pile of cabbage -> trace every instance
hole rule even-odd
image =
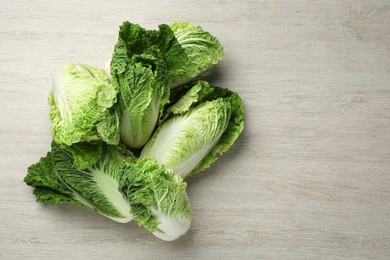
[[[230,90],[212,85],[200,79],[210,74],[213,67],[223,57],[223,48],[216,38],[201,28],[185,22],[175,22],[169,25],[163,24],[156,30],[147,30],[136,24],[125,22],[120,26],[118,41],[115,46],[111,60],[104,69],[77,63],[67,63],[55,73],[53,87],[49,95],[51,127],[53,139],[50,151],[36,163],[30,166],[24,181],[34,188],[33,192],[38,202],[53,204],[71,204],[90,209],[117,222],[126,223],[133,220],[160,239],[171,241],[183,235],[190,227],[192,213],[186,190],[187,185],[185,179],[189,176],[207,169],[217,158],[231,147],[243,129],[243,105],[239,96]]]

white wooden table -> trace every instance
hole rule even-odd
[[[390,1],[315,1],[303,0],[281,1],[226,1],[111,1],[10,1],[2,0],[0,4],[0,221],[0,259],[349,259],[390,259]],[[241,95],[245,103],[246,130],[234,147],[207,171],[189,180],[188,192],[194,212],[192,227],[184,237],[171,243],[160,241],[134,223],[118,224],[87,210],[70,206],[46,206],[35,203],[31,190],[22,181],[28,167],[48,151],[51,140],[49,126],[47,98],[54,70],[66,61],[77,61],[101,67],[110,57],[117,38],[117,28],[125,20],[136,22],[148,28],[155,28],[159,24],[187,20],[215,34],[225,47],[225,57],[209,80],[218,85],[230,87]]]

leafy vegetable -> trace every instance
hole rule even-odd
[[[117,89],[113,86],[109,84],[108,79],[103,70],[98,69],[88,65],[83,65],[75,63],[68,63],[56,72],[52,91],[49,95],[49,102],[51,110],[50,115],[52,122],[51,127],[54,139],[57,143],[69,145],[83,141],[87,141],[103,139],[106,143],[117,144],[119,140],[119,136],[115,135],[117,124],[112,124],[112,120],[115,120],[115,116],[110,115],[110,109],[116,101]],[[100,132],[95,126],[100,123]],[[105,124],[110,129],[104,129]],[[101,130],[107,130],[108,134]]]
[[[191,209],[186,192],[186,183],[172,171],[156,162],[153,158],[144,158],[138,160],[134,166],[131,174],[124,175],[121,185],[121,190],[126,196],[130,203],[133,216],[140,226],[145,228],[161,239],[168,241],[176,239],[187,231],[190,227],[192,215]]]
[[[88,149],[84,152],[78,154],[74,151],[86,147],[97,147],[93,150],[99,151],[103,141],[109,144],[117,145],[119,141],[119,119],[112,107],[116,101],[117,89],[110,84],[104,70],[98,69],[88,65],[84,65],[76,63],[67,63],[55,73],[53,88],[49,95],[50,113],[50,118],[52,122],[51,128],[54,141],[61,145],[75,156],[80,156],[74,161],[79,168],[85,168],[95,163],[100,156],[99,153],[90,154],[86,157],[82,157],[92,149]],[[73,144],[84,143],[75,147]]]
[[[167,26],[160,26],[160,30],[156,31],[142,29],[139,25],[124,22],[120,29],[118,41],[116,45],[111,63],[112,84],[119,89],[119,106],[121,117],[121,139],[128,147],[135,148],[142,147],[146,142],[154,129],[158,117],[164,105],[168,102],[169,90],[166,85],[167,79],[167,69],[173,61],[177,58],[176,54],[180,55],[180,46],[176,46],[178,51],[175,50],[173,34]]]
[[[152,55],[135,55],[133,58],[133,64],[129,66],[124,74],[119,77],[120,83],[119,107],[121,114],[121,140],[129,147],[138,148],[144,145],[149,138],[154,128],[163,105],[168,101],[169,90],[166,87],[165,69],[165,65],[161,58],[160,59]],[[159,51],[155,50],[157,56]]]
[[[199,26],[194,26],[187,22],[173,22],[170,26],[176,38],[180,45],[184,50],[188,59],[181,62],[181,68],[176,72],[173,70],[169,77],[169,81],[168,85],[172,88],[188,82],[196,78],[201,78],[210,74],[214,65],[218,63],[222,58],[224,54],[222,45],[218,41],[216,38],[209,33],[205,31]]]
[[[209,167],[217,158],[217,154],[221,154],[229,149],[243,129],[243,106],[241,100],[237,94],[226,89],[211,86],[206,81],[199,81],[188,90],[174,105],[167,109],[166,121],[164,121],[142,150],[141,157],[154,157],[158,163],[163,164],[177,173],[183,178],[191,174],[199,172]],[[188,89],[188,85],[182,89]]]
[[[223,56],[223,48],[216,38],[201,28],[185,22],[175,22],[170,25],[162,24],[155,30],[147,30],[136,24],[125,22],[120,26],[118,39],[110,62],[106,64],[105,70],[73,62],[67,63],[56,72],[52,90],[49,94],[51,129],[53,137],[51,151],[30,167],[24,180],[26,184],[32,186],[37,202],[52,204],[71,204],[92,210],[117,222],[124,223],[133,220],[162,240],[171,241],[186,233],[192,222],[192,211],[186,191],[187,184],[183,178],[208,168],[218,157],[232,146],[243,129],[243,105],[239,95],[229,90],[211,85],[205,81],[193,81],[209,74],[215,65]]]
[[[72,156],[70,155],[57,144],[53,142],[51,151],[36,164],[29,167],[28,174],[24,180],[28,185],[35,187],[34,193],[38,202],[44,202],[52,204],[57,204],[68,203],[89,208],[116,221],[124,223],[130,221],[132,217],[129,203],[119,191],[119,182],[122,176],[130,170],[131,163],[135,158],[127,151],[122,148],[114,146],[108,146],[103,150],[101,159],[94,165],[84,170],[80,170],[74,166]]]
[[[116,47],[127,48],[128,53],[118,49],[114,53],[113,60],[121,60],[121,65],[118,67],[123,67],[125,63],[124,58],[128,55],[138,54],[141,53],[150,46],[154,44],[158,46],[162,53],[167,66],[168,87],[173,88],[189,82],[195,79],[204,77],[210,74],[213,68],[222,58],[224,54],[223,47],[219,42],[216,37],[205,31],[199,26],[194,26],[187,22],[173,22],[169,27],[164,24],[159,26],[159,31],[149,31],[144,29],[138,25],[126,22],[121,26],[119,39]],[[110,75],[109,66],[106,66],[106,74]],[[111,75],[112,69],[117,67],[111,63]]]

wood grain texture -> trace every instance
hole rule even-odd
[[[304,0],[282,1],[138,1],[2,1],[0,11],[0,167],[0,259],[342,259],[390,259],[390,2],[385,0],[315,1]],[[175,20],[186,20],[202,26],[217,36],[224,46],[226,55],[209,79],[219,85],[230,87],[241,95],[245,103],[246,130],[232,149],[203,174],[190,178],[188,190],[194,213],[192,227],[184,237],[171,243],[160,241],[134,224],[118,224],[86,210],[70,206],[46,206],[35,203],[31,190],[22,181],[28,166],[36,161],[49,149],[51,138],[49,127],[47,96],[50,89],[54,70],[66,61],[78,61],[102,67],[111,55],[120,23],[126,19],[149,28]]]

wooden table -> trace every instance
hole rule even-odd
[[[283,1],[138,1],[23,1],[1,1],[0,16],[0,96],[1,100],[0,143],[0,259],[349,259],[390,259],[390,1],[313,1],[305,0]],[[187,20],[213,33],[225,47],[225,57],[208,80],[218,85],[230,87],[241,95],[245,103],[246,129],[232,149],[204,173],[188,179],[188,192],[193,208],[193,222],[190,231],[179,240],[170,243],[159,240],[133,223],[118,224],[87,210],[70,206],[48,206],[35,203],[31,190],[22,181],[28,167],[48,151],[51,140],[47,95],[51,88],[53,72],[66,61],[76,61],[103,67],[111,55],[119,26],[124,19],[136,22],[148,28],[156,28],[158,24]]]

